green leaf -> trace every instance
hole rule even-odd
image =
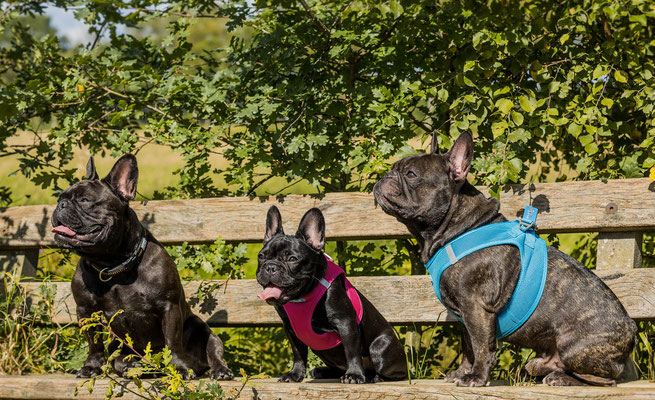
[[[399,1],[393,0],[389,3],[389,8],[394,17],[397,18],[404,13],[404,9],[402,6]]]
[[[531,135],[529,131],[522,128],[518,128],[518,129],[511,130],[508,135],[508,139],[510,143],[512,143],[520,141],[526,143],[527,143],[531,136]]]
[[[612,99],[605,97],[601,100],[601,104],[609,108],[610,108],[613,106],[614,102]]]
[[[647,25],[647,19],[645,14],[639,14],[635,15],[630,15],[629,17],[629,21],[638,23],[643,26],[646,27]]]
[[[567,131],[575,137],[577,138],[580,134],[582,130],[582,126],[575,123],[571,123],[568,127]]]
[[[437,96],[440,101],[445,102],[448,100],[448,95],[449,95],[448,91],[444,88],[442,88],[437,92]]]
[[[568,42],[569,37],[570,37],[568,33],[563,35],[562,35],[559,40],[561,44],[564,44],[567,40]]]
[[[494,138],[496,138],[504,133],[508,126],[507,122],[503,120],[503,121],[494,122],[491,127],[492,133]]]
[[[485,34],[482,32],[477,31],[473,36],[472,41],[473,46],[477,51],[480,42],[484,36]]]
[[[592,155],[598,152],[598,149],[599,151],[597,144],[594,142],[592,142],[584,146],[585,152],[590,155]]]
[[[495,106],[503,115],[506,115],[513,108],[514,104],[511,100],[506,98],[503,98],[496,101]]]
[[[596,80],[607,73],[605,68],[603,65],[599,64],[600,65],[597,65],[593,72],[592,77],[592,79]]]
[[[515,124],[516,126],[520,126],[524,121],[523,115],[521,113],[514,111],[512,111],[511,116],[512,120]]]
[[[615,80],[622,83],[626,83],[628,82],[627,78],[624,74],[624,73],[619,70],[615,70],[614,75]]]
[[[583,146],[585,146],[594,141],[594,136],[589,134],[585,135],[583,135],[578,138],[578,139]]]
[[[519,102],[522,109],[527,112],[531,114],[534,112],[537,106],[537,101],[533,97],[529,97],[525,95],[523,95],[519,97]]]

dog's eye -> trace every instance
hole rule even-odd
[[[83,197],[78,200],[78,201],[82,203],[89,203],[90,201],[91,200],[86,197]]]
[[[288,259],[289,262],[295,262],[299,260],[294,256],[290,256]]]
[[[406,177],[407,177],[412,179],[417,177],[417,175],[413,172],[415,171],[410,170],[406,172]]]
[[[261,253],[259,253],[258,256],[259,259],[263,259],[264,257],[265,256]]]

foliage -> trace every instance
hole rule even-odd
[[[648,321],[640,321],[638,324],[638,330],[634,355],[634,359],[640,376],[651,381],[655,380],[655,349],[653,348],[655,345],[655,323]]]
[[[188,399],[192,400],[209,399],[228,399],[237,398],[248,382],[249,376],[242,371],[242,386],[236,393],[226,394],[218,382],[213,380],[196,382],[187,381],[172,362],[172,354],[168,347],[164,347],[161,352],[153,353],[149,343],[145,350],[142,354],[135,350],[131,339],[129,335],[124,338],[119,337],[111,328],[112,320],[123,311],[121,310],[106,321],[102,312],[96,312],[90,318],[79,320],[82,331],[96,330],[95,339],[101,338],[104,343],[116,342],[117,348],[111,354],[107,354],[105,365],[101,367],[102,373],[96,377],[92,378],[79,384],[75,391],[77,397],[79,388],[86,387],[91,394],[95,387],[96,379],[100,377],[108,380],[108,386],[105,392],[106,399],[121,397],[128,392],[136,398],[153,400],[158,399]],[[129,369],[126,374],[127,381],[116,378],[112,373],[112,362],[119,356],[125,347],[132,351],[131,360],[137,360],[139,365]],[[143,377],[154,377],[154,380],[144,381]]]
[[[96,40],[64,56],[60,40],[51,35],[31,36],[20,16],[43,12],[38,2],[9,2],[4,6],[1,26],[11,26],[11,43],[0,50],[1,65],[16,76],[0,83],[0,147],[4,154],[21,154],[21,173],[45,186],[58,186],[60,178],[71,181],[70,150],[83,144],[95,153],[135,151],[149,140],[167,144],[183,155],[186,164],[179,170],[179,185],[169,188],[169,196],[199,197],[228,192],[215,186],[212,173],[223,175],[232,194],[252,193],[262,181],[278,175],[291,183],[302,179],[325,191],[366,190],[387,169],[389,157],[408,151],[407,140],[437,131],[443,149],[459,131],[472,131],[477,137],[475,167],[477,181],[497,185],[521,180],[540,155],[537,179],[568,164],[574,178],[607,178],[642,176],[655,162],[652,152],[654,87],[653,68],[653,3],[644,1],[588,0],[572,4],[541,0],[522,2],[422,1],[242,2],[174,1],[163,4],[147,0],[111,3],[57,0],[56,5],[74,9],[78,17],[91,25],[91,33],[108,35],[107,41]],[[191,26],[199,20],[225,21],[230,30],[248,28],[248,43],[236,33],[224,49],[194,47],[188,40]],[[136,28],[164,20],[167,32],[157,45],[148,35],[140,38],[117,33],[118,23]],[[19,148],[5,140],[20,131],[34,132],[34,143]],[[218,171],[207,159],[214,152],[222,153],[230,165]]]
[[[248,246],[244,243],[234,246],[226,244],[223,239],[219,238],[213,244],[201,246],[190,245],[186,242],[179,246],[169,246],[167,250],[175,262],[182,278],[195,280],[217,278],[221,276],[229,276],[237,278],[242,278],[244,274],[243,270],[238,268],[246,262],[245,254]]]
[[[3,273],[0,296],[0,374],[12,374],[62,372],[72,368],[77,368],[80,356],[86,351],[79,336],[77,328],[69,325],[61,326],[53,323],[53,312],[54,290],[53,285],[45,282],[38,287],[38,301],[34,302],[28,301],[28,294],[26,288],[18,284],[18,280],[8,273]]]
[[[396,332],[404,347],[407,359],[409,373],[411,379],[426,379],[443,378],[448,371],[457,368],[461,352],[459,329],[454,325],[435,325],[433,326],[416,326],[398,327]]]
[[[492,370],[491,375],[492,379],[500,380],[504,381],[513,386],[523,386],[532,385],[536,382],[526,372],[525,367],[527,363],[535,354],[533,350],[503,342],[496,351],[497,362]]]

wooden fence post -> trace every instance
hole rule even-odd
[[[36,277],[39,251],[38,249],[25,249],[21,250],[6,250],[0,251],[0,272],[9,272],[17,278],[32,278]]]
[[[600,232],[598,236],[597,251],[597,262],[596,269],[609,269],[618,268],[625,269],[641,267],[642,261],[641,249],[642,239],[642,232]]]

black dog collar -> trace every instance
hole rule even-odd
[[[147,246],[147,233],[144,227],[143,229],[142,237],[131,256],[119,265],[112,268],[108,267],[100,268],[92,263],[87,261],[98,273],[99,280],[106,283],[116,275],[126,271],[139,262]],[[103,275],[108,278],[103,279]]]

